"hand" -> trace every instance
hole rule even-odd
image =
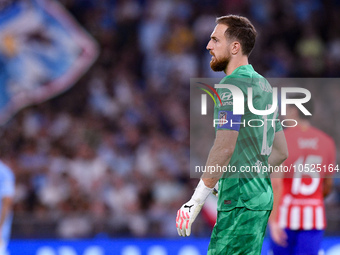
[[[286,233],[276,222],[272,222],[269,224],[270,228],[270,234],[273,241],[280,246],[286,247],[288,245],[287,241],[287,237],[288,238]]]
[[[194,221],[199,213],[203,205],[207,198],[211,193],[212,192],[212,188],[207,187],[202,179],[201,178],[191,199],[178,210],[176,220],[176,227],[179,235],[182,236],[190,236],[191,230],[191,226]]]
[[[176,226],[179,236],[190,236],[191,232],[191,226],[193,222],[194,222],[202,207],[204,203],[200,204],[196,201],[192,199],[186,203],[177,211]]]

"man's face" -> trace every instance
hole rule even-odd
[[[206,48],[210,53],[212,56],[210,63],[211,69],[214,71],[224,71],[226,68],[231,58],[231,54],[229,51],[229,42],[228,42],[224,33],[228,26],[227,26],[223,24],[217,24],[214,30],[211,35],[211,38]]]
[[[298,110],[299,111],[296,106],[287,105],[286,108],[286,114],[285,118],[287,119],[291,119],[298,120],[299,118],[299,114]]]

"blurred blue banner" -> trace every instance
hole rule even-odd
[[[10,255],[96,255],[180,255],[206,255],[209,239],[183,238],[179,239],[104,239],[82,240],[67,241],[55,240],[15,240],[11,241],[9,247]],[[322,245],[324,255],[336,255],[340,254],[340,237],[329,237],[324,239]],[[268,255],[268,240],[265,240],[262,251],[262,255]]]
[[[97,46],[95,42],[73,19],[60,4],[53,0],[8,0],[2,2],[0,6],[0,124],[4,124],[15,112],[28,105],[39,103],[60,93],[67,89],[78,80],[94,61],[98,54]]]

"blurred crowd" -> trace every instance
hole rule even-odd
[[[340,2],[333,0],[284,0],[277,1],[261,0],[257,1],[243,0],[218,1],[198,0],[188,1],[178,0],[59,0],[73,16],[97,40],[101,55],[85,76],[66,92],[44,103],[24,109],[5,126],[1,134],[3,159],[10,164],[16,175],[16,190],[14,213],[13,237],[51,237],[74,238],[102,236],[121,237],[176,237],[175,218],[177,209],[189,198],[198,180],[189,177],[189,93],[190,77],[223,77],[223,73],[213,73],[209,68],[210,56],[205,48],[215,24],[215,17],[232,13],[248,16],[260,33],[250,60],[256,70],[266,77],[340,77]],[[196,236],[209,236],[210,229],[201,217],[194,229]],[[337,186],[329,202],[333,206],[340,202],[340,184],[336,181]]]

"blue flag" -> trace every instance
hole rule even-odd
[[[98,56],[98,47],[93,38],[82,29],[60,4],[53,0],[7,0],[0,7],[0,125],[5,123],[9,119],[19,110],[26,106],[44,101],[70,88],[88,69]]]

